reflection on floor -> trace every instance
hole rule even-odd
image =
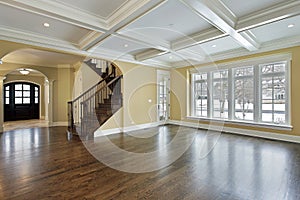
[[[4,123],[4,131],[9,131],[14,130],[27,128],[44,127],[48,127],[48,121],[44,120],[40,120],[34,119],[36,120],[25,120],[13,121],[9,121]]]

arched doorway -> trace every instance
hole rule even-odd
[[[4,121],[26,120],[31,119],[39,119],[40,99],[40,86],[36,84],[27,82],[12,82],[4,85]]]

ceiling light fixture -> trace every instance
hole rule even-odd
[[[293,24],[290,24],[289,23],[288,28],[292,28],[296,25]]]
[[[26,69],[23,69],[19,71],[22,75],[28,75],[29,73],[30,72]]]
[[[171,56],[169,56],[169,59],[173,59],[173,57]]]
[[[128,44],[124,44],[124,46],[126,49],[129,45]]]
[[[213,48],[217,47],[217,45],[212,45],[212,49]]]
[[[50,28],[50,24],[48,23],[44,23],[43,26],[48,28],[49,26]]]

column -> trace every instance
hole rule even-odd
[[[3,132],[4,116],[4,108],[3,103],[4,105],[3,95],[4,97],[3,92],[3,84],[4,76],[0,75],[0,112],[1,110],[0,117],[0,132]]]
[[[53,84],[55,80],[49,80],[49,95],[48,100],[49,98],[48,107],[48,120],[49,126],[52,126],[53,124]]]

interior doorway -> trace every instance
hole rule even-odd
[[[12,82],[4,85],[4,121],[26,120],[31,119],[39,119],[40,107],[40,86],[36,84],[32,83],[24,82]]]

